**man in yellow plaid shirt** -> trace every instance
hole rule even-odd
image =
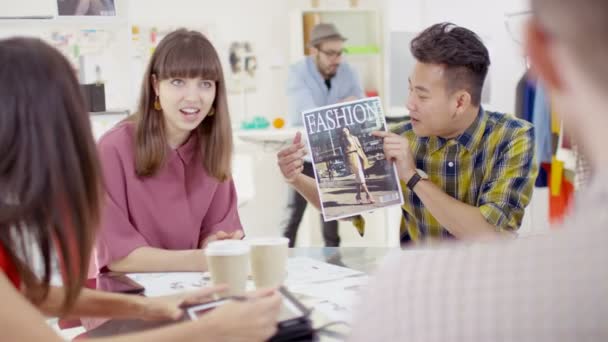
[[[402,232],[402,242],[446,238],[469,239],[490,238],[511,233],[520,228],[525,208],[530,200],[538,170],[534,157],[534,132],[531,124],[506,114],[486,111],[481,106],[481,93],[490,63],[488,51],[477,35],[470,30],[447,23],[430,26],[411,42],[411,51],[417,62],[409,79],[410,91],[407,104],[410,113],[411,121],[394,132],[374,132],[376,136],[384,138],[384,151],[387,159],[395,163],[404,193]],[[285,179],[315,206],[320,207],[317,191],[314,180],[301,174],[301,158],[305,153],[303,145],[298,143],[294,143],[278,153],[278,163]]]

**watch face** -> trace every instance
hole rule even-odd
[[[422,170],[420,169],[416,169],[416,171],[419,175],[422,178],[420,179],[428,180],[429,178],[427,174]]]

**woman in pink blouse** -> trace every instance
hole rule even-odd
[[[96,247],[98,269],[125,272],[166,271],[199,271],[207,269],[201,249],[211,240],[244,237],[237,209],[237,198],[230,172],[233,145],[224,78],[219,58],[212,44],[201,33],[180,29],[169,34],[161,41],[152,56],[144,77],[138,110],[134,116],[117,125],[100,139],[98,146],[105,183],[105,204]]]

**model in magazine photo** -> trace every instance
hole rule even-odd
[[[351,134],[349,128],[345,127],[342,130],[341,142],[340,146],[345,155],[345,161],[351,174],[354,175],[357,192],[355,198],[358,204],[362,204],[361,199],[361,191],[363,190],[367,197],[367,201],[371,204],[375,203],[374,197],[370,193],[365,180],[365,170],[370,167],[369,161],[363,149],[359,140],[356,136]]]

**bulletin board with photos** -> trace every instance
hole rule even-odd
[[[236,40],[228,41],[224,40],[215,32],[213,25],[207,25],[203,26],[188,26],[188,29],[199,32],[209,39],[216,49],[223,67],[228,93],[234,93],[251,92],[256,90],[258,61],[254,44],[249,41],[243,40]],[[134,64],[134,74],[131,76],[135,79],[141,79],[145,71],[145,68],[155,49],[158,44],[166,35],[175,30],[181,28],[181,26],[154,26],[132,25],[131,30],[132,60]]]
[[[59,16],[116,16],[116,11],[115,0],[57,0],[57,8]]]

